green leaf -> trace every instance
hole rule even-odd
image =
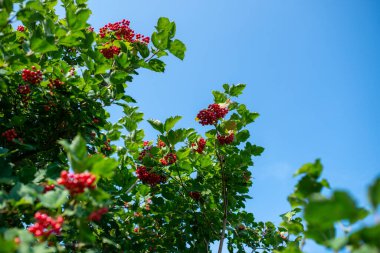
[[[86,170],[86,168],[84,165],[86,161],[87,157],[87,149],[85,140],[79,135],[77,135],[74,139],[72,143],[70,144],[65,140],[58,141],[63,147],[67,153],[69,161],[70,161],[74,171],[77,172],[82,172]]]
[[[186,48],[185,44],[181,42],[182,41],[176,39],[170,43],[170,47],[169,50],[173,55],[182,60],[184,59],[185,55]]]
[[[48,37],[43,34],[42,29],[43,28],[38,27],[32,35],[30,42],[31,46],[31,49],[35,52],[44,53],[58,50],[57,46],[55,44],[54,37],[50,36]]]
[[[110,179],[113,176],[115,168],[118,166],[118,162],[116,160],[108,158],[105,158],[94,164],[92,170],[91,168],[91,173],[95,174],[96,176],[103,177]]]
[[[376,224],[376,225],[369,227],[365,227],[354,233],[349,237],[349,241],[358,245],[363,244],[363,243],[368,245],[371,246],[377,247],[379,250],[380,246],[380,239],[379,241],[380,235],[380,224]],[[363,251],[362,252],[368,253],[371,251]]]
[[[380,203],[380,177],[378,177],[370,187],[369,186],[368,193],[369,199],[372,206],[375,211]]]
[[[151,37],[153,45],[158,49],[163,50],[164,50],[168,49],[169,41],[169,32],[167,31],[162,31],[158,33],[156,32],[154,32]]]
[[[165,131],[167,131],[167,132],[172,129],[175,125],[182,117],[180,116],[173,116],[175,117],[171,117],[166,120],[164,124]]]
[[[157,22],[157,23],[156,29],[159,31],[167,30],[170,25],[170,23],[171,23],[169,19],[165,17],[160,17]]]
[[[212,91],[212,93],[214,97],[214,102],[217,103],[224,103],[226,102],[228,98],[227,97],[224,93],[217,91]]]
[[[242,94],[244,89],[245,89],[246,85],[244,84],[239,84],[235,85],[232,85],[229,90],[229,93],[228,94],[234,97],[237,97]]]
[[[68,198],[69,194],[67,190],[55,189],[57,190],[50,191],[40,196],[41,205],[47,208],[59,208],[68,201]]]
[[[148,63],[150,69],[157,72],[164,72],[165,70],[165,63],[158,59],[151,59]]]
[[[80,29],[88,27],[86,23],[90,16],[92,12],[90,11],[92,10],[87,9],[83,8],[85,9],[80,9],[76,11],[75,15],[76,17],[76,21],[75,28]]]
[[[368,213],[363,209],[357,207],[354,201],[346,192],[340,191],[335,191],[330,199],[312,198],[305,208],[304,213],[305,220],[309,223],[318,225],[321,228],[327,228],[332,226],[336,222],[343,220],[348,220],[351,224],[365,217]]]
[[[110,81],[114,84],[123,84],[127,81],[128,75],[128,73],[124,71],[120,70],[116,70],[112,72],[110,76]]]
[[[250,136],[250,134],[248,130],[245,129],[241,131],[236,134],[236,139],[238,143],[245,142]]]
[[[178,129],[174,131],[172,130],[168,131],[168,136],[167,136],[169,141],[173,146],[178,143],[184,141],[184,140],[186,137],[186,130],[184,129]]]
[[[163,123],[158,120],[148,119],[150,120],[147,120],[150,125],[155,129],[159,131],[159,132],[163,134],[164,132],[164,127]]]
[[[316,163],[308,163],[303,165],[294,175],[295,176],[301,175],[302,174],[306,174],[315,178],[318,178],[320,175],[323,169],[323,167],[319,159],[318,159],[314,162]]]
[[[8,12],[4,10],[0,10],[0,26],[5,26],[8,22],[9,13]]]
[[[150,54],[150,52],[148,46],[143,43],[135,43],[135,45],[138,51],[143,58],[147,58]]]

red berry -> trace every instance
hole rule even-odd
[[[116,46],[111,46],[104,48],[100,50],[101,51],[99,52],[103,54],[105,58],[110,59],[114,57],[114,56],[119,54],[120,52],[120,48]],[[107,46],[108,43],[107,43],[103,46]]]
[[[220,145],[224,145],[231,144],[233,142],[234,138],[234,133],[230,133],[229,135],[223,135],[223,136],[218,134],[217,137],[218,140]]]
[[[168,165],[174,164],[175,163],[177,159],[176,154],[170,153],[166,155],[165,156],[165,157],[160,159],[161,164],[165,166]]]
[[[192,191],[187,194],[193,199],[197,201],[201,198],[201,193],[196,191]]]
[[[145,166],[138,166],[136,172],[138,178],[144,183],[154,186],[160,183],[166,182],[166,177],[155,173],[154,172],[150,172]]]
[[[28,231],[35,235],[36,237],[43,236],[48,236],[53,233],[59,235],[61,231],[62,223],[63,225],[64,220],[62,216],[58,216],[57,219],[55,219],[51,217],[46,214],[40,212],[36,212],[34,216],[37,222],[28,228]]]
[[[99,36],[102,38],[109,37],[112,39],[123,40],[127,41],[131,43],[139,42],[142,43],[147,44],[150,42],[150,38],[140,34],[135,34],[134,30],[133,30],[129,27],[130,23],[130,21],[123,19],[122,21],[114,23],[109,23],[101,28],[100,28],[99,32]]]
[[[29,85],[19,85],[18,88],[18,93],[22,95],[26,95],[30,93],[31,93],[31,91]]]
[[[15,130],[14,128],[7,130],[4,132],[3,132],[1,136],[5,138],[7,138],[5,139],[9,142],[12,142],[18,135]]]
[[[219,104],[210,104],[207,109],[204,109],[200,111],[197,115],[198,120],[199,118],[199,123],[202,125],[214,125],[219,119],[224,118],[227,113],[228,113],[228,108],[220,106]]]
[[[42,80],[42,73],[40,70],[36,70],[36,69],[33,65],[32,70],[26,69],[25,68],[22,72],[22,79],[26,82],[28,82],[32,84],[39,84]]]
[[[79,173],[77,174],[73,173],[69,173],[65,170],[61,172],[61,176],[57,181],[58,184],[65,186],[65,188],[69,190],[72,195],[78,194],[84,192],[85,188],[94,189],[95,187],[94,183],[96,179],[96,177],[90,173],[89,172]]]
[[[24,32],[25,31],[25,27],[21,25],[20,24],[17,28],[17,31]]]
[[[202,153],[204,149],[206,144],[206,140],[204,138],[200,138],[196,144],[194,143],[191,144],[192,148],[193,146],[195,151],[196,152],[200,154]]]

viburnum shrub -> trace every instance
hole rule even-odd
[[[244,210],[252,180],[253,157],[260,156],[264,149],[250,142],[249,124],[253,123],[259,115],[238,101],[246,85],[242,84],[224,84],[222,90],[214,91],[208,107],[189,116],[196,116],[201,126],[194,121],[194,128],[179,128],[175,125],[182,117],[174,116],[162,121],[154,119],[146,120],[157,133],[156,141],[146,140],[140,124],[145,118],[136,105],[137,101],[128,94],[126,86],[142,68],[163,73],[166,67],[163,59],[170,54],[183,61],[187,47],[176,37],[176,24],[167,18],[160,17],[151,36],[144,36],[134,31],[129,20],[113,21],[96,30],[88,22],[91,13],[86,0],[64,0],[60,1],[40,0],[2,0],[0,4],[0,243],[0,252],[40,253],[59,252],[209,252],[216,246],[221,253],[225,244],[230,252],[302,252],[302,247],[310,239],[336,252],[344,248],[357,252],[379,252],[380,224],[356,226],[354,230],[336,238],[337,224],[355,223],[369,213],[359,207],[345,191],[334,191],[326,197],[320,192],[329,186],[325,179],[320,179],[322,167],[319,161],[305,165],[295,174],[302,177],[289,197],[292,209],[283,215],[281,224],[257,221],[253,214]],[[369,194],[372,213],[376,212],[380,201],[380,178],[370,185]],[[121,108],[124,114],[116,123],[110,120],[109,106]],[[58,1],[66,14],[58,16],[55,10]]]

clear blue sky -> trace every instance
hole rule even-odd
[[[247,209],[255,214],[258,220],[280,221],[278,215],[290,209],[286,199],[296,181],[290,175],[304,163],[320,158],[325,166],[324,176],[328,178],[333,188],[350,188],[352,193],[361,204],[367,204],[365,188],[380,172],[380,0],[316,0],[312,1],[296,0],[239,0],[235,1],[211,0],[182,0],[138,1],[120,0],[98,1],[90,0],[90,6],[93,12],[90,22],[97,30],[107,22],[115,22],[125,18],[130,20],[134,30],[150,36],[159,16],[166,16],[177,23],[177,37],[186,43],[188,49],[183,63],[173,57],[167,59],[167,69],[164,75],[143,70],[130,86],[128,92],[136,98],[146,118],[164,119],[172,115],[184,115],[179,126],[201,128],[194,120],[198,111],[212,102],[211,90],[220,88],[223,83],[247,83],[246,91],[241,100],[251,109],[259,112],[261,116],[250,129],[252,134],[251,141],[266,148],[262,156],[257,158],[253,169],[254,181],[250,194],[253,198],[248,204]],[[310,252],[325,252],[311,245],[306,245]],[[155,131],[147,131],[148,139],[155,139]],[[142,128],[151,129],[145,123]],[[114,118],[121,116],[115,111]]]

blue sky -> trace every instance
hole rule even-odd
[[[166,59],[167,69],[165,75],[142,70],[127,91],[136,98],[146,118],[164,119],[173,115],[184,115],[179,127],[195,127],[202,131],[201,127],[194,120],[198,111],[212,102],[211,90],[220,89],[223,83],[247,83],[247,88],[240,101],[247,104],[249,108],[260,113],[261,117],[250,127],[251,141],[266,148],[262,156],[257,158],[253,169],[254,183],[250,193],[253,199],[248,202],[247,209],[255,214],[257,220],[280,221],[278,215],[290,210],[286,199],[296,181],[291,174],[304,163],[321,158],[325,168],[324,175],[335,189],[350,188],[351,193],[361,204],[366,205],[366,186],[379,174],[380,134],[380,0],[316,0],[312,1],[296,0],[240,0],[234,1],[198,0],[186,1],[182,0],[138,1],[119,0],[97,1],[92,0],[89,4],[93,12],[90,22],[97,30],[106,23],[119,21],[124,18],[131,20],[131,25],[136,31],[146,35],[151,35],[158,18],[164,15],[177,23],[177,37],[188,46],[184,62],[172,57]],[[308,243],[305,249],[309,252],[325,252]],[[147,130],[147,139],[154,139],[156,132]],[[116,110],[113,114],[114,119],[120,116]],[[150,129],[146,123],[143,128]]]

